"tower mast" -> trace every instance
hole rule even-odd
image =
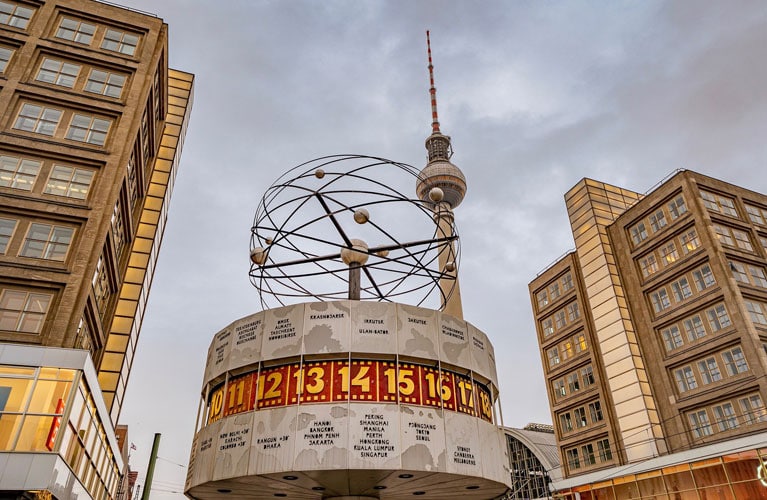
[[[431,204],[440,237],[453,237],[454,210],[463,200],[466,190],[466,180],[461,170],[450,161],[452,154],[450,137],[441,133],[437,110],[436,91],[430,42],[430,32],[426,30],[430,86],[429,90],[432,114],[432,134],[424,141],[428,154],[427,166],[420,173],[416,188],[417,196],[423,201]],[[459,319],[463,318],[460,288],[457,273],[455,248],[452,241],[442,247],[438,256],[438,264],[444,277],[440,282],[440,288],[443,298],[442,311]]]

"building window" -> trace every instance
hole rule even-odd
[[[83,200],[87,197],[95,172],[89,170],[59,165],[55,165],[48,180],[44,193]]]
[[[574,353],[573,343],[572,340],[568,340],[563,343],[562,348],[562,361],[564,361],[572,357]]]
[[[0,46],[0,73],[4,72],[14,52],[15,51],[7,47]]]
[[[734,409],[731,403],[727,402],[713,407],[713,411],[715,416],[715,420],[720,431],[723,432],[737,427],[738,425]]]
[[[674,373],[679,393],[683,393],[697,388],[697,382],[693,371],[690,366],[685,366],[675,370]]]
[[[663,210],[657,210],[654,214],[650,215],[649,219],[651,227],[653,232],[657,232],[661,229],[667,225],[667,224]]]
[[[675,220],[683,214],[687,212],[687,208],[683,196],[680,195],[667,204],[668,209],[672,220]]]
[[[125,245],[125,233],[124,222],[122,214],[121,204],[119,198],[114,207],[111,219],[111,223],[113,243],[115,248],[115,252],[118,257],[120,256]]]
[[[698,269],[694,270],[692,274],[696,287],[699,292],[716,284],[716,281],[710,267],[707,263]]]
[[[725,365],[728,375],[733,376],[748,371],[748,365],[741,348],[738,346],[726,351],[722,351],[721,355]]]
[[[547,318],[542,321],[542,327],[544,335],[544,336],[548,336],[554,333],[553,320],[552,318]]]
[[[724,304],[720,304],[706,311],[706,312],[711,329],[715,332],[731,325],[731,322]]]
[[[604,439],[597,442],[598,451],[600,459],[600,462],[604,463],[612,460],[612,456],[610,444],[608,439]]]
[[[749,425],[767,421],[767,410],[765,407],[759,394],[753,394],[739,399],[739,404],[746,424]]]
[[[36,80],[69,88],[73,88],[76,80],[82,66],[49,58],[45,58],[42,63],[37,75]]]
[[[695,229],[692,229],[680,237],[684,254],[686,255],[700,247],[700,242],[697,233]]]
[[[767,288],[767,275],[764,268],[757,266],[752,265],[748,265],[749,273],[752,279],[752,282],[755,286],[763,288]]]
[[[635,225],[630,229],[632,240],[636,246],[648,237],[646,229],[644,222],[640,222]]]
[[[19,255],[25,257],[61,261],[65,259],[67,252],[72,240],[74,229],[69,227],[38,223],[31,224]]]
[[[659,267],[656,260],[655,255],[652,253],[639,260],[640,267],[643,277],[648,277],[658,271]]]
[[[557,330],[560,330],[566,326],[565,311],[563,310],[559,310],[561,311],[558,311],[554,314],[555,326]]]
[[[688,417],[693,434],[695,438],[700,438],[712,435],[713,431],[710,424],[706,410],[704,409],[698,411],[689,413]]]
[[[41,162],[12,156],[4,155],[0,155],[0,186],[23,190],[27,191],[31,191],[35,182],[41,166]]]
[[[103,119],[88,115],[74,114],[72,121],[66,135],[67,139],[103,146],[105,142],[108,130],[111,124],[110,120]]]
[[[738,218],[738,214],[733,200],[727,197],[701,190],[701,196],[703,199],[705,206],[711,211]]]
[[[53,136],[62,114],[62,111],[56,109],[25,103],[22,107],[16,120],[13,128],[20,130],[37,133],[50,136]]]
[[[107,29],[101,48],[107,50],[117,52],[128,55],[134,55],[139,39],[137,35],[127,33],[112,29]]]
[[[665,288],[661,288],[660,290],[651,294],[651,301],[655,312],[658,313],[670,307],[671,305],[670,299]]]
[[[748,252],[753,252],[753,247],[749,236],[746,232],[736,229],[731,229],[732,233],[736,243],[737,247]]]
[[[26,29],[35,10],[29,8],[3,1],[0,1],[0,24],[2,24],[22,29]]]
[[[108,278],[106,264],[102,255],[97,262],[97,267],[92,280],[92,286],[98,310],[102,315],[105,311],[105,307],[111,295],[111,286]]]
[[[672,326],[662,331],[662,336],[667,353],[683,346],[683,341],[679,329],[676,325],[672,325]]]
[[[558,347],[553,347],[547,351],[547,353],[549,364],[550,367],[554,367],[558,365],[560,362],[559,352]]]
[[[682,278],[671,284],[672,292],[677,303],[678,303],[692,296],[691,288],[689,283],[686,277],[682,277]]]
[[[767,237],[759,236],[759,239],[762,246],[765,252],[767,252]]]
[[[592,365],[591,367],[590,365],[581,369],[581,376],[584,386],[584,388],[593,385],[595,381],[593,373]]]
[[[568,318],[571,323],[575,321],[580,318],[580,314],[578,302],[573,302],[567,305],[567,310]]]
[[[698,362],[698,369],[702,378],[703,385],[707,385],[722,379],[715,357],[710,357]]]
[[[84,88],[85,91],[116,98],[120,97],[126,80],[125,76],[113,73],[92,69]]]
[[[750,220],[755,224],[763,226],[767,225],[767,223],[765,220],[765,211],[758,207],[746,204],[745,205],[746,211]]]
[[[575,423],[577,428],[582,428],[587,426],[588,422],[586,418],[586,413],[585,408],[581,407],[577,408],[573,411]]]
[[[563,379],[559,379],[555,381],[553,385],[554,389],[554,393],[557,398],[566,396],[566,392],[565,383]]]
[[[603,420],[603,414],[601,408],[601,403],[598,401],[594,401],[588,405],[592,423],[597,423]]]
[[[664,266],[668,266],[678,260],[679,256],[674,242],[670,242],[670,243],[661,248],[660,252],[661,256]]]
[[[562,281],[563,289],[565,292],[570,290],[574,287],[573,280],[571,273],[568,272],[568,273],[563,276]]]
[[[577,448],[566,450],[568,465],[570,470],[576,470],[581,467]]]
[[[75,342],[75,347],[78,348],[91,351],[92,355],[93,353],[90,328],[85,318],[81,318],[78,325],[76,337]]]
[[[58,38],[75,42],[87,45],[91,43],[96,27],[91,24],[67,18],[63,18],[55,35]]]
[[[697,339],[704,337],[706,335],[706,331],[701,318],[699,315],[695,315],[683,321],[685,332],[689,341],[692,342]]]
[[[553,301],[557,299],[560,295],[560,291],[559,284],[558,282],[553,282],[549,287],[549,291],[550,299]]]
[[[16,220],[10,219],[0,218],[0,254],[5,254],[9,242],[14,232],[17,222]]]
[[[27,333],[39,333],[42,329],[43,324],[52,296],[44,293],[35,293],[21,290],[3,289],[0,295],[0,330],[13,331]]]
[[[548,295],[547,290],[541,290],[536,296],[539,309],[540,310],[541,310],[546,307],[549,303]]]
[[[596,463],[594,451],[593,444],[590,443],[581,447],[582,454],[583,456],[584,466],[588,466],[593,465]]]
[[[585,334],[579,334],[574,338],[576,354],[587,350],[587,344],[585,336]]]
[[[571,416],[569,412],[560,414],[560,422],[561,432],[564,434],[572,431],[573,429]]]
[[[748,300],[744,300],[745,305],[751,319],[754,323],[762,325],[767,325],[767,318],[764,311],[761,303]]]
[[[747,284],[751,284],[747,273],[746,272],[744,265],[738,262],[730,261],[729,263],[730,269],[735,280]]]
[[[567,376],[567,381],[570,394],[580,391],[579,381],[577,373],[572,373]]]

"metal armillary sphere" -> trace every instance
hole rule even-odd
[[[452,292],[452,286],[445,289],[446,278],[454,285],[460,252],[455,226],[448,235],[434,221],[442,195],[441,189],[435,188],[429,202],[402,193],[411,190],[420,179],[418,170],[409,165],[380,158],[357,155],[338,155],[319,158],[298,165],[281,176],[267,190],[258,206],[251,231],[250,254],[250,280],[259,291],[263,308],[285,305],[294,299],[313,297],[321,301],[345,299],[404,302],[419,305],[438,300],[443,307]],[[438,269],[440,252],[447,252],[446,269]]]

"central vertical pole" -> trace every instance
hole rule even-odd
[[[361,292],[361,268],[360,263],[356,262],[351,262],[349,265],[349,287],[348,296],[349,300],[360,300]]]

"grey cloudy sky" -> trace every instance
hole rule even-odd
[[[468,177],[469,192],[457,212],[463,255],[461,271],[465,318],[487,333],[496,347],[505,425],[551,422],[527,287],[536,274],[573,245],[562,195],[585,176],[644,193],[673,170],[684,167],[767,194],[767,3],[762,0],[682,1],[300,1],[120,0],[124,5],[158,14],[170,25],[170,66],[196,74],[195,102],[154,284],[122,415],[138,448],[131,460],[142,482],[154,432],[163,433],[152,499],[182,498],[181,491],[192,438],[206,353],[212,335],[231,321],[260,309],[257,292],[247,280],[249,231],[260,196],[276,177],[292,166],[322,155],[349,153],[377,155],[421,167],[425,162],[424,138],[431,132],[424,30],[431,29],[442,131],[453,137],[454,161]]]

